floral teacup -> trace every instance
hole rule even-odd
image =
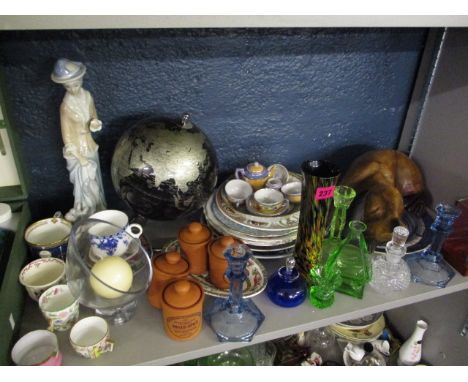
[[[42,313],[49,323],[49,326],[48,330],[53,331],[65,331],[71,328],[77,320],[79,315],[79,301],[71,292],[68,285],[55,285],[44,292],[39,299],[39,306]]]
[[[35,330],[24,335],[14,346],[11,352],[11,358],[16,365],[23,366],[60,366],[62,362],[62,355],[59,350],[57,338],[55,334],[47,330]]]
[[[59,259],[51,257],[52,258],[44,258],[38,259],[28,264],[20,271],[19,278],[20,283],[25,287],[30,297],[36,301],[38,301],[42,293],[53,286],[64,282],[66,278],[65,271],[65,263]]]
[[[70,333],[70,342],[74,350],[83,357],[93,359],[97,358],[105,352],[112,352],[114,347],[114,342],[110,339],[110,335],[108,323],[103,318],[96,316],[91,316],[78,321],[73,327]]]

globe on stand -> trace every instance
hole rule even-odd
[[[188,114],[183,114],[181,121],[176,121],[156,119],[147,119],[138,122],[123,134],[117,144],[112,158],[111,171],[112,180],[115,190],[128,206],[140,216],[145,218],[157,220],[172,220],[189,215],[202,207],[215,188],[217,180],[218,165],[215,151],[207,136],[196,126],[191,123]]]

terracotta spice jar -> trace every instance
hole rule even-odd
[[[200,275],[206,273],[208,269],[208,263],[207,246],[212,237],[212,232],[205,226],[197,222],[193,222],[179,230],[178,239],[182,251],[186,256],[190,265],[190,273],[197,275]]]
[[[210,280],[216,287],[221,289],[225,289],[229,288],[229,280],[226,278],[225,273],[228,267],[228,263],[225,257],[224,258],[224,253],[227,247],[234,244],[241,244],[242,242],[236,239],[231,236],[223,236],[213,241],[208,245],[209,265],[209,276]]]
[[[164,326],[166,334],[172,339],[182,341],[191,339],[198,335],[202,328],[203,316],[202,316],[204,296],[204,291],[200,284],[195,281],[187,279],[174,280],[165,285],[162,297],[162,309]]]
[[[153,258],[152,262],[153,272],[153,277],[147,293],[147,297],[150,304],[154,307],[160,309],[163,290],[167,282],[176,279],[186,278],[189,274],[189,264],[177,251],[171,251]]]

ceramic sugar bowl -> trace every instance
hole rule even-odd
[[[202,328],[203,317],[202,315],[204,296],[204,291],[200,284],[192,280],[186,279],[174,280],[165,285],[162,297],[162,309],[164,326],[166,334],[172,339],[182,341],[191,339],[198,335]]]
[[[245,168],[236,168],[235,173],[236,178],[245,180],[251,185],[254,190],[257,190],[264,187],[270,175],[268,168],[258,162],[249,163]]]
[[[212,237],[211,231],[205,226],[197,222],[193,222],[181,229],[178,234],[178,239],[181,249],[186,256],[189,262],[190,268],[189,270],[191,274],[200,275],[206,273],[208,268],[207,267],[208,262],[207,253],[207,246]]]
[[[208,247],[209,261],[209,276],[210,280],[216,287],[221,289],[225,289],[229,288],[229,280],[225,277],[225,273],[228,267],[228,262],[224,255],[225,250],[230,246],[236,244],[242,243],[231,236],[223,236],[211,242]]]
[[[160,309],[161,307],[161,300],[164,287],[166,283],[172,280],[186,278],[189,274],[189,264],[177,251],[172,251],[156,257],[152,259],[153,277],[147,293],[147,297],[150,304],[154,307]]]

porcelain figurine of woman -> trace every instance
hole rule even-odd
[[[87,216],[106,208],[98,154],[98,146],[90,133],[101,130],[102,122],[98,119],[93,98],[89,92],[82,88],[83,77],[87,68],[81,63],[61,58],[56,63],[51,78],[55,83],[62,84],[66,90],[60,109],[61,132],[64,145],[63,155],[66,160],[71,182],[74,186],[74,205],[64,217],[74,223],[78,218]]]

